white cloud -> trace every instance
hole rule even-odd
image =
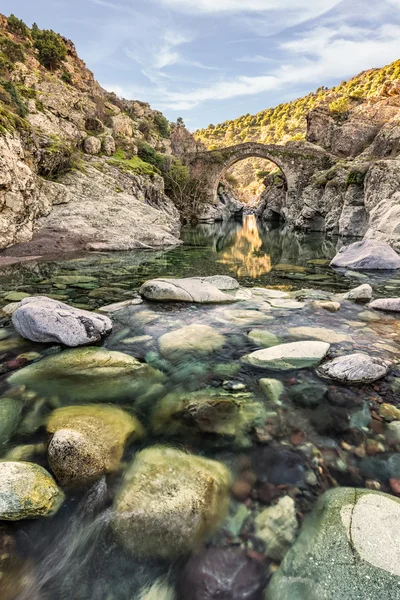
[[[381,66],[398,58],[398,41],[400,34],[400,25],[384,25],[374,31],[355,27],[340,26],[332,29],[323,27],[306,32],[294,39],[281,44],[281,48],[287,53],[288,58],[280,67],[263,75],[251,77],[242,75],[233,80],[214,83],[208,86],[190,90],[181,93],[171,92],[164,92],[164,107],[176,110],[188,110],[208,101],[226,100],[241,96],[248,96],[301,84],[321,85],[333,78],[346,78],[366,69]]]
[[[235,59],[236,63],[237,62],[253,63],[258,64],[276,62],[275,59],[268,57],[260,55],[257,55],[253,56],[247,56]]]
[[[340,2],[337,0],[306,0],[279,0],[279,3],[275,0],[159,0],[160,3],[166,6],[189,13],[235,13],[256,12],[283,11],[290,10],[301,11],[309,13],[316,12],[320,13],[328,10]]]

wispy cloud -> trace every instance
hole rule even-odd
[[[323,5],[322,13],[339,3],[341,0],[325,0],[322,4],[320,0],[280,0],[278,4],[275,0],[157,0],[162,4],[174,9],[189,13],[236,13],[257,12],[261,13],[265,12],[274,11],[296,10],[314,13],[316,9],[320,11]]]

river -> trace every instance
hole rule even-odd
[[[4,575],[0,562],[1,600],[171,600],[165,591],[146,596],[143,590],[166,577],[172,587],[180,585],[185,557],[169,557],[131,552],[112,528],[115,495],[136,452],[161,444],[221,462],[229,468],[238,484],[230,500],[229,514],[207,541],[213,548],[240,547],[254,555],[263,556],[263,544],[254,531],[257,514],[283,496],[294,497],[299,520],[313,508],[318,497],[332,486],[369,487],[390,491],[386,466],[396,451],[381,419],[375,417],[383,400],[399,403],[400,372],[394,364],[390,376],[372,385],[350,386],[325,380],[311,367],[266,373],[241,361],[242,357],[266,345],[308,339],[313,328],[316,338],[331,342],[330,358],[359,350],[396,364],[400,355],[400,323],[388,313],[375,314],[359,303],[343,302],[339,313],[319,309],[308,300],[327,300],[363,283],[371,283],[377,296],[400,296],[400,274],[381,274],[333,271],[328,265],[342,241],[315,233],[296,233],[281,227],[269,228],[249,216],[242,221],[202,225],[182,231],[184,245],[164,252],[93,253],[85,256],[29,262],[0,269],[0,307],[24,295],[44,295],[89,310],[131,298],[143,282],[151,278],[227,275],[237,278],[243,288],[241,300],[229,305],[160,304],[147,302],[113,313],[114,331],[101,345],[106,350],[121,352],[151,366],[161,377],[150,378],[131,392],[121,391],[125,381],[110,382],[91,374],[54,373],[41,378],[20,377],[15,385],[8,379],[11,373],[23,373],[18,369],[64,353],[60,346],[33,344],[17,336],[6,317],[0,323],[0,399],[13,398],[22,404],[20,418],[10,429],[0,428],[2,457],[7,459],[24,458],[50,469],[46,453],[47,436],[45,424],[54,410],[73,405],[101,403],[122,408],[139,419],[146,433],[126,448],[119,468],[87,488],[65,488],[66,499],[54,517],[12,522],[2,526],[0,540],[11,540],[4,553],[12,555]],[[170,415],[157,408],[166,396],[195,398],[200,390],[229,403],[233,398],[248,411],[239,427],[216,426],[225,413],[216,411],[216,421],[190,419],[184,408]],[[221,349],[213,353],[162,355],[159,337],[192,324],[209,326],[225,340]],[[267,307],[262,288],[271,288],[291,295],[284,303],[272,300]],[[278,381],[279,394],[260,379]],[[273,570],[278,561],[270,560],[263,568]],[[223,598],[262,598],[237,594]],[[145,536],[153,536],[151,525]]]

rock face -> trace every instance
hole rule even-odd
[[[237,394],[232,395],[209,388],[204,390],[183,394],[170,394],[158,402],[152,413],[152,430],[157,435],[180,435],[189,439],[196,435],[201,438],[202,434],[210,433],[226,439],[228,443],[235,443],[242,446],[249,442],[247,435],[254,426],[263,426],[265,419],[265,411],[263,405],[250,394]]]
[[[216,286],[209,283],[206,279],[192,278],[187,278],[183,279],[156,279],[145,282],[139,290],[140,295],[148,300],[161,301],[167,302],[172,301],[206,303],[223,303],[235,301],[232,297],[220,291]]]
[[[164,379],[160,373],[146,364],[142,364],[135,358],[121,352],[111,351],[105,349],[88,347],[79,349],[70,350],[45,358],[14,373],[8,378],[8,382],[13,385],[25,385],[30,389],[46,396],[58,396],[65,401],[76,402],[131,400],[144,396],[157,388]]]
[[[388,270],[400,268],[400,257],[388,244],[380,243],[367,239],[360,242],[356,242],[341,249],[331,262],[331,266],[336,267],[343,267],[358,270]]]
[[[177,330],[174,330],[163,335],[159,339],[159,346],[161,355],[172,360],[190,356],[198,356],[210,354],[222,348],[225,342],[225,338],[211,327],[206,325],[198,324],[189,325]]]
[[[31,341],[43,343],[56,342],[72,347],[98,342],[112,330],[112,322],[108,317],[69,306],[61,302],[42,296],[24,298],[20,303],[19,308],[12,314],[12,321],[15,328],[21,336]]]
[[[137,419],[115,406],[93,405],[83,406],[69,406],[55,410],[48,419],[46,429],[52,436],[48,450],[49,463],[52,471],[60,482],[66,486],[82,486],[97,480],[103,475],[117,470],[124,450],[125,445],[128,439],[134,440],[139,438],[144,434],[143,429]]]
[[[367,490],[347,488],[339,488],[328,491],[318,501],[312,513],[305,521],[298,539],[273,577],[266,594],[266,600],[334,600],[340,598],[353,598],[359,600],[383,597],[388,600],[395,600],[398,596],[400,577],[398,550],[400,546],[400,536],[397,524],[400,517],[400,501],[392,496]]]
[[[58,510],[64,499],[64,494],[57,486],[50,474],[42,467],[33,463],[21,462],[0,462],[0,519],[10,521],[35,518],[52,515]]]
[[[122,544],[134,554],[151,557],[170,558],[184,554],[194,548],[212,534],[224,518],[228,509],[230,478],[229,470],[221,463],[195,456],[167,447],[152,447],[137,454],[132,464],[125,474],[121,487],[114,501],[112,525]]]
[[[400,298],[384,298],[375,300],[369,304],[369,308],[376,309],[374,310],[379,310],[391,312],[400,312]]]
[[[387,374],[390,365],[376,358],[360,353],[355,353],[350,355],[340,356],[326,363],[319,368],[319,372],[322,376],[343,382],[356,383],[371,383],[383,377]]]
[[[288,370],[313,366],[319,364],[328,352],[330,347],[329,343],[314,341],[302,341],[292,343],[282,344],[269,348],[257,351],[245,356],[242,361],[255,367],[266,368],[273,370]]]
[[[243,550],[236,548],[210,548],[198,554],[192,555],[185,567],[179,582],[180,597],[195,600],[216,600],[226,598],[230,600],[259,600],[267,582],[266,567],[261,563],[250,559]]]

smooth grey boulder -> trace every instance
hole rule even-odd
[[[229,276],[221,275],[214,275],[211,276],[196,278],[211,284],[218,288],[220,290],[234,290],[239,289],[239,282],[235,279]]]
[[[75,308],[63,303],[43,296],[29,297],[21,301],[19,306],[12,316],[12,321],[15,328],[21,336],[34,342],[46,343],[57,342],[72,347],[98,342],[112,330],[112,321],[106,316]]]
[[[330,263],[331,267],[344,267],[359,270],[391,270],[400,268],[400,257],[388,244],[374,241],[371,239],[364,239],[364,240],[342,247]]]
[[[363,284],[351,290],[344,295],[344,299],[359,301],[366,301],[371,300],[373,292],[372,287],[368,284]]]
[[[319,498],[313,512],[306,518],[299,537],[285,557],[266,591],[265,600],[370,600],[374,599],[397,600],[399,596],[400,582],[400,562],[399,558],[400,532],[398,525],[400,518],[400,500],[387,494],[368,490],[348,488],[337,488],[329,491]]]
[[[305,368],[319,364],[329,351],[330,345],[329,343],[318,341],[308,340],[277,345],[272,347],[256,351],[243,357],[241,361],[256,367],[266,368],[276,370],[289,370],[297,368]]]
[[[370,303],[368,308],[371,308],[377,310],[392,312],[400,312],[400,298],[383,298],[381,299],[377,299]]]
[[[172,301],[207,303],[222,303],[235,301],[234,298],[220,291],[217,286],[213,285],[205,279],[199,278],[183,278],[181,279],[156,279],[150,280],[144,283],[139,290],[139,294],[147,300],[162,301]]]
[[[318,370],[319,374],[326,377],[343,382],[356,383],[371,383],[380,379],[386,375],[389,369],[390,363],[368,355],[363,353],[355,353],[348,355],[340,356],[320,366]]]

